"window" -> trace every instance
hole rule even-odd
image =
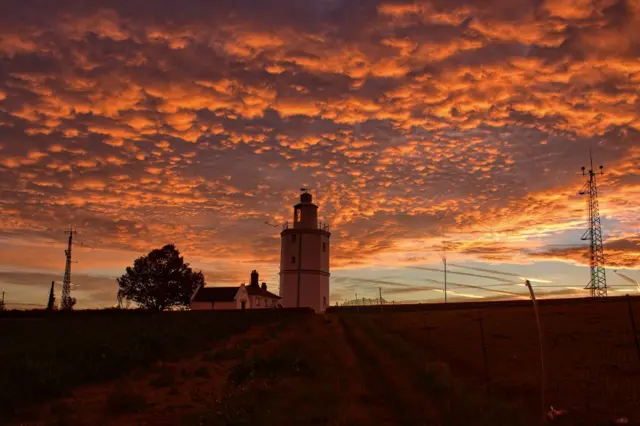
[[[292,234],[292,238],[291,240],[294,244],[296,241],[296,234]]]
[[[322,244],[322,251],[325,252],[326,252],[326,244],[324,241]]]
[[[294,257],[293,255],[291,259],[292,263],[295,263],[296,261],[295,255]]]
[[[256,306],[260,306],[260,299],[258,296],[256,299]]]

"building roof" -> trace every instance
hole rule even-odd
[[[274,294],[270,292],[259,287],[255,287],[250,285],[246,287],[249,295],[255,295],[273,299],[281,299],[281,297]]]
[[[198,302],[218,302],[233,301],[240,287],[200,287],[196,292],[196,293],[191,301]]]

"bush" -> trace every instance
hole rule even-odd
[[[170,368],[165,368],[158,374],[149,381],[150,385],[157,388],[166,387],[173,385],[175,381],[173,372]]]
[[[195,377],[204,378],[209,378],[210,376],[208,368],[204,366],[201,366],[194,371],[193,374]]]
[[[273,379],[283,376],[308,376],[312,375],[312,371],[311,367],[305,360],[300,357],[282,354],[265,357],[256,356],[249,360],[238,365],[232,369],[228,379],[233,384],[238,385],[248,380],[255,378]]]
[[[116,385],[108,395],[106,403],[106,410],[112,414],[127,414],[139,412],[147,405],[144,396],[127,386],[122,386]]]
[[[64,395],[78,385],[110,380],[130,373],[134,369],[150,365],[160,360],[175,360],[191,356],[201,350],[211,346],[212,341],[219,341],[244,332],[253,324],[264,324],[311,313],[309,310],[268,310],[219,312],[213,311],[192,311],[152,313],[142,311],[109,309],[105,310],[67,312],[27,311],[9,311],[0,313],[0,327],[4,341],[11,344],[0,345],[0,423],[4,422],[14,409]]]

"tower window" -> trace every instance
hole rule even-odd
[[[295,255],[294,257],[293,255],[291,259],[292,263],[295,263],[296,261]]]
[[[322,244],[322,251],[325,252],[326,252],[326,244],[324,241]]]
[[[292,234],[292,238],[291,241],[295,243],[296,241],[296,234]]]

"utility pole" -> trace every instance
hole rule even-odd
[[[383,303],[382,302],[381,287],[379,287],[379,296],[380,308],[381,313],[382,311],[382,307]]]
[[[599,209],[596,178],[597,174],[594,170],[592,156],[590,151],[590,168],[587,174],[585,166],[581,168],[583,177],[584,176],[589,178],[580,191],[580,195],[588,194],[587,202],[588,210],[588,228],[581,238],[583,240],[590,240],[589,256],[590,260],[590,272],[591,278],[585,289],[589,289],[592,297],[607,297],[607,290],[603,244],[602,231]],[[599,174],[603,176],[603,166],[599,165]]]
[[[71,228],[64,233],[69,235],[68,242],[68,246],[65,251],[66,261],[63,283],[61,298],[60,309],[63,310],[72,310],[75,303],[75,301],[71,296],[71,274],[72,252],[72,248],[73,236],[76,231]]]
[[[442,251],[440,254],[440,256],[443,262],[444,268],[444,299],[445,305],[447,302],[447,262],[446,251],[447,247],[446,244],[447,244],[445,240],[443,240],[442,247]]]

